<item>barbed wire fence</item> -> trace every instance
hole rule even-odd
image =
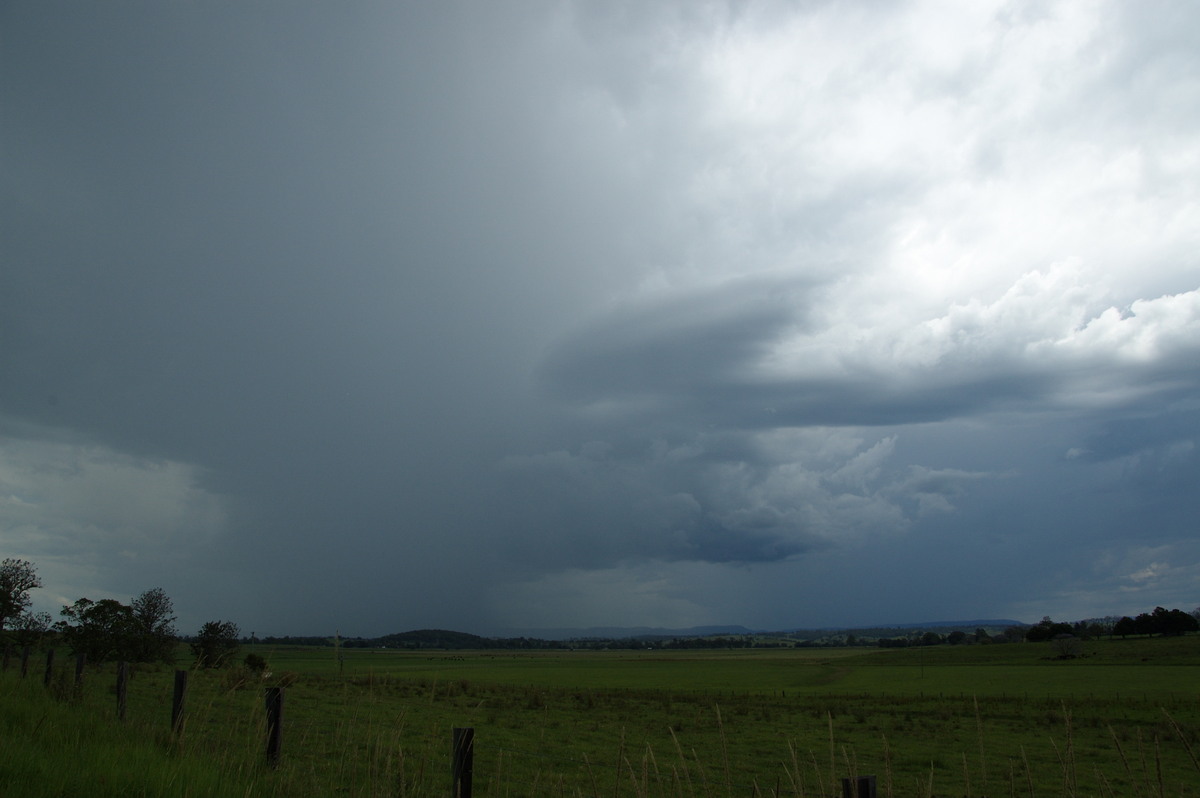
[[[669,798],[720,798],[732,796],[749,796],[755,798],[818,798],[835,795],[851,798],[877,798],[877,780],[875,775],[855,775],[822,781],[810,788],[806,787],[799,773],[781,762],[781,772],[768,782],[738,780],[727,770],[717,774],[697,760],[689,763],[680,748],[677,761],[661,763],[649,744],[640,753],[627,751],[622,738],[616,761],[597,762],[568,748],[532,750],[508,746],[489,751],[485,739],[481,749],[493,764],[493,771],[488,779],[488,794],[543,796],[574,796],[581,798],[628,795]],[[474,755],[476,743],[465,749],[460,746],[456,728],[454,759]],[[456,778],[452,792],[454,798],[471,798],[471,785],[464,791]],[[473,771],[473,765],[455,764],[452,772]],[[533,767],[511,767],[513,761],[523,761]],[[532,771],[533,777],[513,775]]]

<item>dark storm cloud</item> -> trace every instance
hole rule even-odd
[[[735,482],[762,483],[764,467],[757,463],[763,455],[747,440],[736,455],[719,441],[673,446],[662,440],[640,449],[634,446],[623,452],[607,446],[590,445],[575,454],[562,451],[533,457],[513,458],[505,463],[503,484],[508,508],[493,519],[506,546],[511,568],[539,570],[549,567],[605,567],[647,559],[698,562],[760,562],[782,560],[826,543],[820,529],[795,508],[739,497]]]
[[[791,282],[754,280],[727,284],[681,296],[673,294],[657,301],[652,299],[619,310],[579,332],[558,347],[541,365],[548,387],[567,400],[586,402],[615,398],[661,397],[673,405],[682,397],[704,396],[747,379],[742,372],[784,331],[802,325],[804,300],[801,289]]]
[[[1200,562],[1192,528],[1200,301],[1196,283],[1195,92],[1194,8],[1170,3],[1158,15],[1054,3],[1034,15],[1000,2],[935,8],[904,4],[882,15],[860,4],[407,4],[285,9],[249,4],[6,4],[0,11],[0,105],[5,176],[0,204],[0,544],[44,566],[46,610],[84,595],[123,598],[161,582],[190,624],[222,615],[260,632],[386,632],[409,626],[571,625],[576,618],[638,624],[840,622],[822,602],[855,559],[879,579],[874,601],[910,618],[979,586],[975,614],[1002,615],[1028,598],[1034,617],[1068,607],[1097,613],[1122,601],[1164,603],[1194,587],[1181,564]],[[1089,539],[1096,554],[1058,572],[1022,559]],[[937,552],[997,565],[978,580],[936,576],[963,572]]]
[[[65,20],[10,8],[10,27],[23,35],[6,46],[6,135],[17,178],[5,201],[9,264],[0,280],[4,415],[119,451],[197,465],[191,477],[229,502],[230,521],[217,548],[191,553],[191,568],[220,570],[236,583],[271,559],[285,583],[310,579],[329,568],[413,580],[419,560],[447,555],[434,538],[461,523],[446,504],[521,420],[510,406],[541,321],[523,310],[589,286],[543,270],[540,295],[513,291],[511,273],[519,263],[532,278],[544,264],[527,264],[531,250],[553,260],[565,256],[555,229],[525,237],[526,214],[549,227],[571,218],[573,202],[539,196],[541,129],[526,124],[542,78],[507,53],[520,20],[503,14],[460,28],[451,15],[405,5],[389,12],[279,15],[251,9],[155,7],[129,17],[94,8]],[[299,599],[269,581],[251,589],[280,613]]]

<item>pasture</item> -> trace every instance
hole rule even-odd
[[[267,659],[271,674],[265,679],[237,670],[191,673],[183,734],[174,739],[168,729],[172,671],[162,667],[141,667],[130,682],[128,720],[116,723],[109,666],[89,671],[78,695],[60,684],[58,699],[37,680],[5,672],[0,693],[6,746],[0,756],[0,775],[22,795],[440,796],[448,794],[452,728],[475,728],[474,794],[490,796],[833,796],[843,776],[875,774],[881,796],[1200,796],[1200,637],[1087,642],[1077,659],[1057,660],[1047,643],[909,649],[745,649],[729,651],[394,651],[332,648],[242,647]],[[286,682],[282,764],[274,771],[264,765],[263,685]]]

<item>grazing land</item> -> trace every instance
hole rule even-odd
[[[169,733],[173,672],[167,667],[138,666],[130,682],[127,720],[117,722],[111,665],[89,670],[78,692],[64,669],[44,688],[40,671],[22,680],[11,667],[0,681],[0,778],[11,796],[107,795],[268,796],[440,796],[449,794],[452,728],[475,728],[474,793],[486,796],[840,796],[840,778],[874,773],[881,796],[1200,796],[1200,636],[1084,642],[1073,659],[1058,659],[1051,643],[891,649],[751,649],[711,651],[419,651],[243,646],[270,663],[264,677],[241,669],[191,672],[182,735]],[[281,765],[266,767],[263,686],[286,683]]]

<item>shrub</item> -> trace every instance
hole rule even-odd
[[[201,668],[219,668],[228,663],[237,651],[239,630],[237,625],[228,621],[211,621],[204,624],[199,633],[191,643],[191,649],[196,658],[196,665]]]

